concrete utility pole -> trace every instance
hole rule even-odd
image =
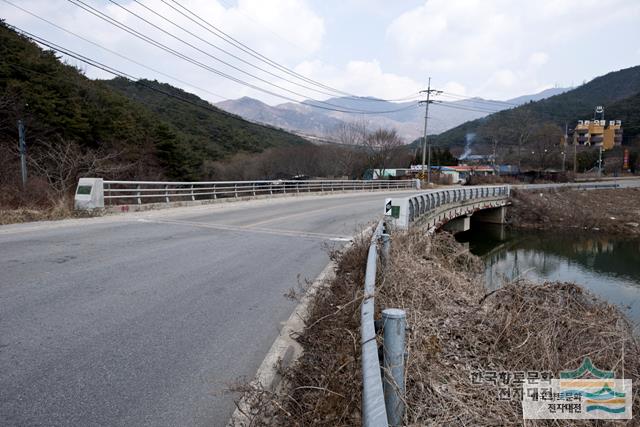
[[[601,145],[599,148],[599,152],[598,171],[598,175],[599,177],[602,176],[602,159],[603,149]]]
[[[424,179],[425,167],[425,163],[427,160],[427,151],[428,151],[427,176],[427,183],[430,184],[431,182],[431,145],[427,141],[427,136],[428,116],[429,104],[436,102],[432,100],[431,101],[430,97],[432,93],[436,95],[443,92],[431,89],[430,85],[431,77],[429,77],[428,82],[428,89],[426,90],[420,91],[420,93],[426,93],[427,97],[425,101],[419,101],[419,105],[425,104],[425,116],[424,131],[423,140],[422,163],[422,176]],[[427,148],[427,143],[428,145],[428,149]]]
[[[24,125],[21,119],[18,122],[19,144],[19,149],[21,160],[21,167],[22,185],[24,191],[26,188],[27,177],[26,156],[26,151],[25,132]]]

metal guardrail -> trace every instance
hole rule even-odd
[[[441,214],[444,208],[453,208],[476,202],[506,200],[510,194],[510,186],[507,185],[503,186],[485,186],[445,189],[432,191],[415,195],[397,200],[392,200],[387,205],[390,209],[385,213],[395,218],[394,223],[398,228],[407,229],[409,225],[420,217],[438,214]]]
[[[374,300],[378,256],[377,251],[377,244],[383,233],[384,223],[380,221],[374,231],[369,248],[366,268],[364,288],[364,298],[361,307],[361,352],[362,376],[363,380],[362,389],[362,414],[364,427],[388,427],[387,414],[385,404],[381,372],[376,335],[374,316],[375,309]]]
[[[289,194],[319,192],[346,191],[356,191],[417,188],[416,180],[308,180],[304,181],[290,180],[262,181],[223,181],[201,182],[163,182],[141,181],[104,181],[104,199],[106,204],[114,204],[114,202],[131,202],[138,204],[154,202],[191,201],[222,198],[280,194]]]
[[[75,208],[84,210],[101,209],[108,205],[123,205],[153,203],[190,202],[223,198],[234,198],[281,194],[319,193],[341,191],[361,191],[388,190],[420,188],[420,180],[283,180],[237,181],[183,182],[139,181],[126,181],[104,180],[100,178],[80,178],[75,195]]]

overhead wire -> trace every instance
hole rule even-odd
[[[443,95],[461,100],[479,103],[486,104],[493,104],[503,106],[511,106],[515,107],[520,105],[519,104],[513,103],[506,101],[491,100],[475,97],[471,97],[463,95],[446,92],[442,92]]]
[[[90,44],[130,62],[148,70],[156,73],[197,90],[204,92],[224,100],[228,100],[228,98],[204,88],[200,87],[164,72],[148,66],[142,63],[99,44],[53,22],[34,13],[7,0],[0,0],[54,27],[85,42]]]
[[[206,104],[193,102],[193,101],[163,90],[147,83],[141,79],[103,63],[99,62],[44,38],[36,35],[13,25],[6,24],[11,28],[25,37],[37,43],[47,47],[57,52],[104,71],[117,77],[123,78],[141,86],[191,105],[213,112],[220,113],[233,118],[242,119],[236,115]]]
[[[145,83],[142,79],[103,63],[88,57],[44,38],[36,35],[13,25],[7,24],[7,25],[28,38],[40,44],[58,52],[106,72],[115,76],[124,78],[149,89],[182,101],[198,107],[204,108],[210,111],[218,112],[232,117],[239,118],[235,114],[229,113],[213,106],[209,107],[160,89],[152,85]],[[313,106],[317,108],[328,109],[321,106]]]
[[[166,0],[161,0],[161,2],[202,28],[240,50],[263,62],[268,64],[290,75],[315,85],[331,91],[342,96],[358,100],[391,102],[406,101],[415,99],[420,95],[417,93],[398,98],[392,99],[375,98],[355,95],[349,93],[332,87],[309,78],[297,72],[286,67],[258,52],[247,45],[239,41],[216,26],[208,22],[185,6],[174,0],[169,0],[191,16],[187,15],[175,7]]]
[[[221,48],[178,24],[147,6],[139,0],[132,0],[146,10],[197,39],[243,63],[259,70],[272,76],[308,90],[330,96],[334,96],[334,94],[299,83],[274,73],[250,62],[226,50]],[[112,3],[116,5],[157,28],[160,28],[145,20],[138,15],[113,0],[108,0]],[[244,73],[245,72],[225,62],[222,63],[229,66]],[[255,77],[251,74],[248,75]]]
[[[68,0],[69,2],[91,14],[116,27],[156,47],[208,71],[237,83],[282,99],[297,103],[301,102],[296,99],[256,85],[233,76],[207,65],[171,48],[107,15],[87,4],[81,0]],[[350,109],[337,105],[321,101],[310,99],[314,104],[307,102],[303,105],[308,105],[318,108],[345,113],[364,114],[380,114],[393,113],[406,110],[409,107],[383,111],[370,111]]]
[[[237,71],[255,79],[261,82],[297,96],[310,99],[323,105],[326,105],[331,107],[340,108],[338,105],[314,99],[304,94],[284,87],[246,71],[226,61],[219,58],[166,30],[162,28],[114,0],[108,0],[108,1],[156,29],[178,41],[207,56]],[[75,0],[82,2],[82,0]]]

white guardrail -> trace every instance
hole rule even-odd
[[[453,215],[457,216],[470,213],[476,210],[506,205],[510,192],[510,185],[502,186],[483,186],[435,190],[399,199],[387,199],[385,205],[385,215],[392,218],[395,226],[402,229],[408,228],[410,224],[418,220],[436,223],[439,218],[448,215]]]
[[[161,203],[193,201],[223,198],[233,198],[280,194],[318,193],[340,191],[363,191],[419,188],[419,180],[283,180],[237,181],[186,182],[138,181],[110,181],[99,178],[80,178],[76,192],[75,201],[76,209],[90,209],[103,208],[107,205]]]

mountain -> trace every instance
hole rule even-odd
[[[612,72],[596,78],[574,89],[537,101],[527,103],[517,107],[495,113],[483,118],[464,123],[435,137],[435,142],[444,146],[463,147],[467,140],[467,136],[472,134],[481,135],[489,129],[511,128],[521,125],[523,121],[534,123],[551,122],[564,128],[565,123],[573,126],[577,120],[593,118],[594,107],[601,105],[605,107],[605,117],[609,119],[622,119],[625,141],[631,140],[639,134],[637,117],[637,97],[640,92],[640,65]],[[482,145],[482,140],[478,140],[478,145]]]
[[[371,127],[395,128],[406,141],[414,140],[422,135],[424,123],[424,109],[417,107],[417,101],[403,102],[389,102],[374,98],[355,98],[343,97],[331,98],[321,102],[309,100],[299,103],[286,103],[270,106],[252,98],[245,97],[238,99],[225,101],[215,104],[220,108],[254,122],[266,124],[301,133],[330,139],[336,128],[342,123],[363,120]],[[440,133],[466,122],[486,116],[488,113],[476,110],[507,108],[509,104],[515,103],[519,104],[551,96],[566,90],[558,88],[547,90],[537,94],[523,96],[503,103],[476,98],[468,100],[450,101],[431,104],[429,114],[431,120],[429,124],[429,134]],[[369,114],[350,113],[331,110],[361,110],[374,112]]]
[[[542,91],[535,94],[529,95],[525,95],[510,99],[506,101],[511,104],[515,104],[520,105],[530,102],[535,101],[539,101],[557,95],[564,93],[572,89],[573,88],[558,88],[554,87]]]
[[[183,180],[208,178],[207,164],[212,161],[223,159],[239,152],[258,152],[270,147],[307,143],[302,138],[272,127],[261,126],[219,109],[198,97],[166,84],[144,80],[133,82],[120,78],[109,80],[90,80],[76,68],[62,63],[55,53],[42,50],[39,46],[13,31],[0,20],[0,148],[7,154],[16,144],[16,121],[22,119],[26,126],[26,141],[30,153],[37,154],[46,145],[60,146],[68,144],[81,155],[88,152],[100,152],[120,165],[129,165],[117,176],[124,178],[169,178]],[[2,167],[16,167],[3,162]]]

